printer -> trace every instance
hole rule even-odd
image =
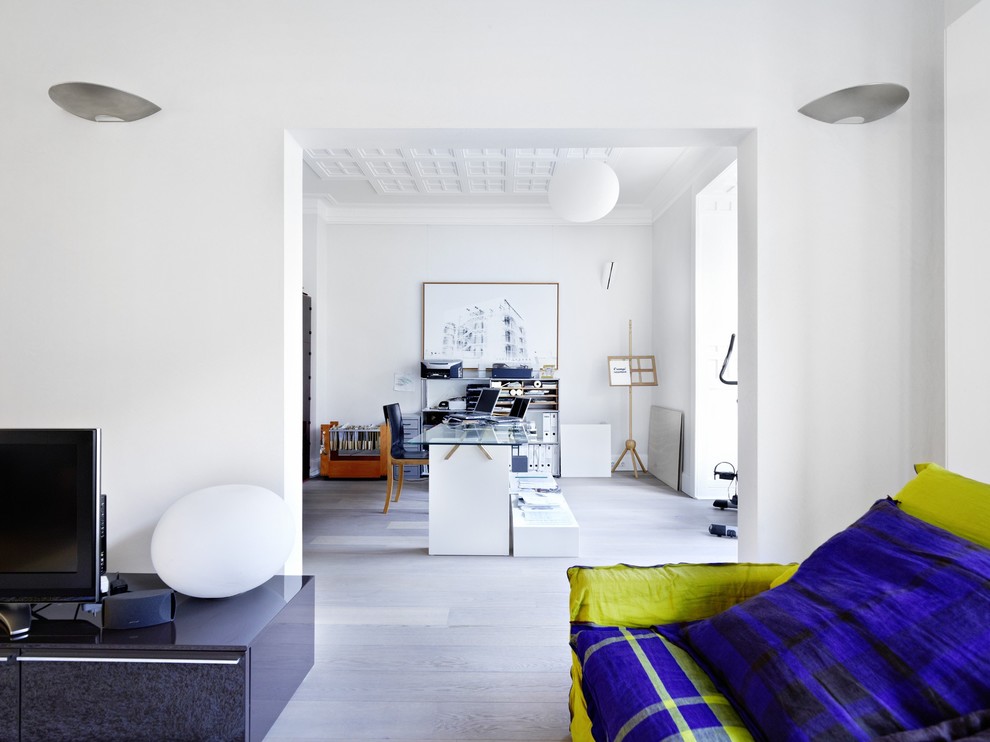
[[[454,359],[424,359],[421,363],[421,378],[463,378],[463,361]]]

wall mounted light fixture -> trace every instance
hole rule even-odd
[[[831,124],[859,124],[872,122],[885,117],[895,112],[908,100],[909,92],[906,87],[895,83],[876,83],[856,86],[836,91],[812,101],[800,108],[799,112],[814,119]]]
[[[602,285],[605,290],[609,289],[614,279],[615,273],[615,261],[607,261],[604,266],[602,276]]]
[[[139,96],[111,87],[86,82],[67,82],[52,86],[48,92],[52,101],[68,112],[85,119],[97,122],[131,122],[147,117],[161,110],[159,106]]]

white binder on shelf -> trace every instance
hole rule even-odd
[[[546,443],[557,443],[557,414],[554,412],[543,412],[543,425],[542,429],[543,435],[543,441]]]

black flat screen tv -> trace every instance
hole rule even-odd
[[[101,431],[95,429],[0,429],[0,633],[27,634],[31,604],[58,602],[99,602],[101,598],[101,580],[105,559],[102,531],[101,470]]]

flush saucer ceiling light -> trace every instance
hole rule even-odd
[[[607,215],[615,206],[619,193],[619,183],[615,172],[605,163],[595,160],[584,159],[558,163],[555,168],[549,184],[548,197],[550,207],[556,215],[568,221],[581,223],[594,221]]]
[[[798,110],[803,114],[820,121],[832,124],[859,124],[872,122],[885,117],[895,112],[908,100],[909,92],[906,87],[893,83],[877,83],[856,86],[833,92],[810,102]]]
[[[92,83],[78,82],[67,82],[52,86],[48,92],[52,101],[68,112],[85,119],[97,122],[131,122],[147,117],[161,110],[159,106],[139,96],[115,88]]]

